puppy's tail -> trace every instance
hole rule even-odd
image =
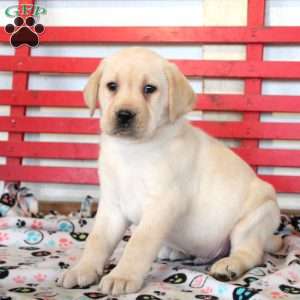
[[[270,239],[267,242],[265,246],[265,251],[267,252],[271,252],[271,253],[279,251],[282,247],[283,245],[283,241],[281,237],[277,235],[272,235]]]

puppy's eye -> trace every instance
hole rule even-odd
[[[118,86],[116,82],[108,82],[107,84],[107,88],[111,91],[113,92],[117,90],[118,88]]]
[[[150,94],[154,93],[157,89],[158,88],[152,85],[148,84],[144,86],[143,90],[144,94]]]

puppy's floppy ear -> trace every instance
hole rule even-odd
[[[168,82],[168,86],[169,116],[171,122],[173,122],[181,116],[188,112],[192,110],[193,105],[196,100],[196,96],[187,78],[183,75],[175,64],[167,62],[165,67],[165,71],[167,78]]]
[[[96,108],[98,98],[98,94],[101,76],[102,76],[104,62],[102,61],[100,65],[97,68],[91,75],[88,80],[88,81],[85,86],[83,91],[84,99],[86,104],[90,110],[90,114],[92,117],[94,113]]]

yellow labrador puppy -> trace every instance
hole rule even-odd
[[[142,287],[143,281],[152,263],[158,255],[162,258],[177,258],[186,255],[194,255],[207,262],[215,261],[210,270],[211,275],[220,280],[231,280],[238,277],[250,268],[262,262],[263,251],[277,251],[281,245],[281,239],[272,234],[279,224],[280,215],[273,187],[259,179],[249,166],[220,142],[198,129],[193,128],[184,118],[184,114],[190,111],[196,99],[195,95],[188,81],[174,64],[170,63],[150,50],[136,47],[126,49],[104,60],[90,78],[84,90],[85,101],[93,113],[99,99],[102,113],[101,124],[102,130],[99,169],[101,176],[101,198],[93,229],[88,238],[84,252],[77,265],[63,274],[57,282],[63,287],[70,288],[76,285],[85,286],[94,283],[101,277],[105,264],[130,224],[137,226],[117,266],[107,275],[101,278],[100,287],[101,292],[115,295],[136,292]],[[230,252],[226,254],[226,248],[230,242]]]

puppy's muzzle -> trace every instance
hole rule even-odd
[[[134,123],[136,115],[136,113],[132,111],[128,110],[120,110],[116,112],[116,124],[118,129],[125,130],[130,129]]]

